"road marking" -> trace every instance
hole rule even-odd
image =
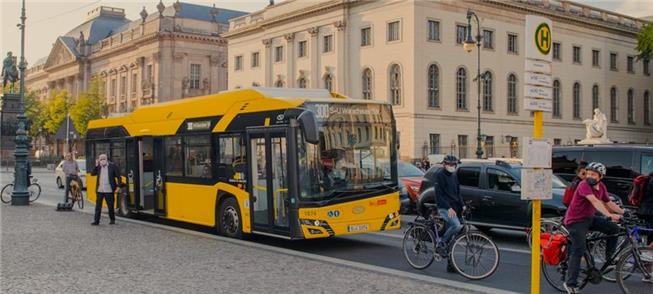
[[[513,248],[499,247],[500,252],[501,251],[517,253],[524,254],[531,254],[530,250],[519,249]],[[393,238],[398,239],[403,239],[403,235],[399,235],[387,233],[379,232],[372,232],[374,233],[370,233],[370,234]]]
[[[268,251],[298,257],[329,263],[361,270],[365,270],[382,274],[401,277],[430,283],[455,289],[480,293],[497,294],[517,294],[520,292],[514,292],[491,287],[472,284],[469,282],[461,282],[398,270],[357,262],[289,249],[242,240],[224,237],[181,228],[121,217],[116,215],[121,221],[189,235],[211,239]],[[38,203],[48,206],[57,206],[48,201],[41,201],[37,200]],[[78,212],[84,213],[89,215],[94,213],[93,211],[83,210],[82,211],[76,210]],[[103,215],[108,215],[104,211]]]

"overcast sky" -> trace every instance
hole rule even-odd
[[[96,7],[102,5],[124,8],[129,19],[138,19],[141,10],[144,5],[149,13],[155,12],[159,0],[124,0],[120,1],[112,0],[70,0],[66,1],[50,0],[27,0],[26,43],[25,55],[28,62],[33,62],[49,53],[53,43],[57,37],[66,33],[84,21],[87,12]],[[13,51],[15,55],[19,55],[20,45],[20,32],[15,25],[20,22],[19,18],[21,5],[19,0],[0,0],[0,23],[2,27],[0,34],[0,57],[4,57],[7,51]],[[580,0],[576,2],[589,4],[601,8],[637,17],[641,17],[653,15],[653,0]],[[268,4],[268,0],[186,0],[186,2],[209,5],[215,4],[219,7],[250,12],[262,9]],[[163,0],[164,4],[168,6],[172,4],[174,0]]]

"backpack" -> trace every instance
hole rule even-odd
[[[579,181],[574,181],[566,188],[565,189],[563,197],[562,202],[566,207],[569,207],[573,198],[573,196],[578,185]]]
[[[567,238],[564,234],[556,233],[542,232],[540,237],[543,260],[546,264],[553,265],[558,265],[566,257],[567,251]]]
[[[633,187],[628,195],[628,199],[631,204],[635,206],[639,206],[644,198],[646,191],[646,187],[649,180],[649,176],[644,175],[640,175],[635,178],[633,182]]]

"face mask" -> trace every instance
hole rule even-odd
[[[100,164],[103,166],[106,166],[107,164],[107,160],[103,159],[104,160],[100,160]]]
[[[445,168],[448,172],[453,173],[456,171],[456,167],[454,166],[446,166]]]
[[[587,178],[586,179],[587,183],[592,186],[596,185],[601,181],[596,179],[589,177]]]

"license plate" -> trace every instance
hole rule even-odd
[[[357,225],[349,225],[348,228],[348,232],[354,232],[367,231],[368,229],[368,225],[366,224],[359,224]]]

